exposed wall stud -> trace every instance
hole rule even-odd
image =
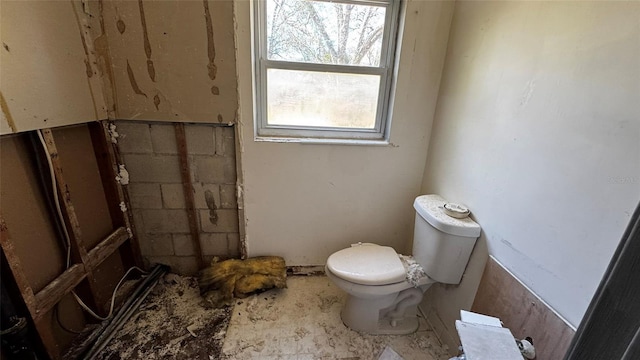
[[[128,193],[125,186],[116,181],[119,169],[117,164],[122,164],[116,145],[112,140],[112,136],[110,132],[110,123],[106,121],[100,121],[89,124],[89,127],[94,149],[95,156],[100,170],[100,174],[112,221],[114,227],[124,227],[129,234],[128,246],[120,246],[119,250],[124,262],[126,266],[141,266],[143,264],[138,241],[135,233],[131,211],[122,211],[120,204],[124,203],[127,208],[131,210]]]

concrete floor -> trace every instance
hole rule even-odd
[[[442,347],[428,324],[422,318],[420,327],[416,333],[402,336],[360,334],[345,327],[342,322],[339,314],[346,295],[323,276],[303,277],[288,277],[288,289],[270,291],[241,300],[236,300],[222,350],[222,357],[226,359],[301,359],[348,359],[375,360],[387,345],[406,360],[416,359],[425,360],[449,360],[446,349]]]

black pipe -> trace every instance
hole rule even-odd
[[[169,266],[158,264],[151,272],[138,286],[109,321],[104,322],[102,326],[91,335],[91,340],[83,342],[88,346],[78,351],[77,359],[92,359],[96,357],[103,348],[107,345],[109,341],[115,334],[126,322],[137,309],[151,291],[155,285],[170,269]]]
[[[29,333],[28,322],[26,318],[19,315],[5,287],[4,282],[0,281],[0,340],[4,354],[10,359],[23,360],[33,360],[38,358],[32,345],[29,338]]]

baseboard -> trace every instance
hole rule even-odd
[[[287,275],[300,276],[317,276],[326,274],[325,273],[323,265],[311,265],[307,266],[287,266]]]

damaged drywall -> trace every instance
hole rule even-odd
[[[0,91],[2,95],[2,119],[0,129],[1,134],[79,123],[107,118],[106,108],[100,76],[95,76],[99,71],[95,62],[92,58],[92,44],[86,41],[83,29],[84,16],[79,15],[83,8],[79,0],[65,3],[46,1],[9,1],[2,3],[2,11],[0,15],[0,39],[4,46],[0,50]]]
[[[108,119],[133,119],[171,121],[235,123],[237,106],[233,10],[232,1],[126,1],[74,0],[69,3],[53,2],[3,2],[0,59],[2,63],[0,87],[2,111],[0,126],[1,134]],[[37,80],[25,83],[24,78]]]
[[[180,2],[172,1],[160,2],[139,0],[135,1],[110,1],[104,3],[105,30],[109,41],[109,50],[114,73],[117,110],[116,115],[119,119],[173,121],[235,123],[237,104],[233,17],[232,1],[198,1]]]

